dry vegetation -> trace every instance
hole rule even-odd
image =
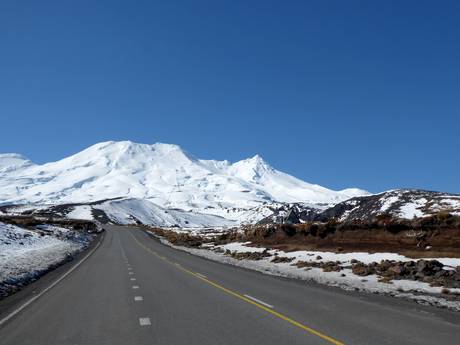
[[[197,248],[206,243],[220,245],[235,242],[251,242],[251,245],[286,251],[297,250],[328,250],[339,252],[365,251],[370,252],[397,252],[414,258],[427,257],[460,257],[460,217],[441,214],[411,221],[405,220],[392,220],[382,217],[374,222],[357,222],[341,223],[334,221],[293,225],[279,224],[247,226],[229,231],[213,237],[206,237],[156,228],[148,230],[176,245]],[[404,261],[384,260],[367,264],[354,259],[347,265],[338,261],[322,261],[321,256],[317,256],[315,261],[297,261],[291,264],[303,269],[320,268],[325,272],[339,272],[346,268],[351,269],[354,274],[359,276],[376,275],[380,277],[379,281],[390,284],[393,280],[404,279],[419,281],[446,288],[444,293],[451,299],[457,300],[459,295],[449,292],[448,288],[460,288],[460,267],[445,268],[438,260],[416,260]],[[238,260],[260,260],[271,257],[272,263],[291,263],[295,258],[270,254],[267,248],[261,252],[234,252],[217,247],[212,247],[213,250]]]
[[[358,251],[375,252],[396,252],[413,258],[430,257],[460,257],[460,217],[442,213],[433,216],[411,220],[398,220],[388,217],[379,217],[372,222],[355,221],[351,222],[338,222],[334,220],[322,223],[314,222],[302,224],[275,224],[246,226],[223,233],[212,238],[175,232],[162,229],[151,229],[158,235],[162,236],[175,245],[198,247],[207,242],[212,242],[216,244],[224,244],[232,242],[250,242],[255,246],[261,246],[285,251],[308,250],[316,250],[340,252],[354,252]]]
[[[24,228],[33,229],[38,225],[46,224],[58,226],[78,231],[97,232],[101,230],[96,223],[92,221],[80,220],[76,220],[63,218],[41,217],[28,216],[20,215],[21,216],[2,215],[0,217],[0,221],[5,223],[19,226]]]
[[[351,222],[339,222],[332,220],[324,223],[284,224],[257,225],[244,227],[238,231],[234,231],[222,234],[215,241],[222,244],[230,242],[244,242],[249,241],[253,244],[285,251],[304,250],[325,250],[337,252],[352,252],[356,251],[379,252],[396,252],[412,257],[431,257],[435,256],[460,257],[460,217],[453,216],[448,214],[439,214],[433,216],[411,220],[396,220],[389,217],[381,217],[372,222],[355,221]]]

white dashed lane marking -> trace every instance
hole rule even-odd
[[[141,296],[135,296],[134,299],[136,301],[143,301],[143,297]]]
[[[146,317],[142,318],[139,318],[139,322],[141,326],[150,326],[151,324],[150,318]]]
[[[131,281],[136,281],[136,278],[130,278]]]
[[[129,275],[133,275],[135,273],[133,272],[128,272]]]
[[[275,307],[271,305],[260,300],[249,295],[247,295],[245,294],[244,296],[252,300],[269,308],[273,309]]]
[[[133,284],[132,289],[139,289],[139,286],[135,285],[134,286]]]

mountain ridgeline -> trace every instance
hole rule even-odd
[[[361,189],[353,188],[337,191],[303,181],[273,168],[258,155],[235,163],[224,161],[198,159],[176,145],[164,144],[139,144],[128,141],[116,142],[111,141],[96,144],[76,154],[55,162],[38,165],[18,154],[0,154],[0,202],[3,212],[29,213],[33,212],[45,214],[50,210],[58,210],[62,216],[84,219],[93,219],[99,217],[120,223],[141,223],[162,226],[198,227],[205,226],[229,226],[245,223],[270,222],[303,222],[309,220],[368,218],[384,213],[403,218],[419,217],[441,211],[460,212],[459,195],[411,190],[391,191],[373,196]]]

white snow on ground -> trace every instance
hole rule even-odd
[[[440,204],[451,207],[452,208],[460,208],[460,197],[456,199],[450,198],[452,199],[444,199],[440,200]]]
[[[73,211],[72,211],[66,215],[68,219],[69,218],[72,219],[89,220],[93,220],[94,218],[91,211],[91,206],[87,205],[83,205],[79,206],[75,206]]]
[[[303,280],[310,280],[326,285],[339,287],[348,290],[356,290],[377,293],[390,294],[397,297],[415,300],[419,303],[423,303],[441,306],[460,311],[460,302],[447,300],[441,296],[442,287],[432,287],[427,283],[409,280],[393,280],[391,284],[379,282],[376,274],[363,277],[353,274],[351,268],[345,268],[338,272],[325,272],[320,268],[311,268],[307,270],[292,265],[299,261],[319,262],[334,261],[340,261],[346,266],[350,266],[350,262],[353,258],[366,263],[385,259],[406,261],[411,259],[404,256],[392,253],[348,253],[340,254],[327,252],[309,251],[287,252],[276,250],[267,250],[273,256],[259,260],[238,260],[226,255],[213,251],[212,248],[220,247],[220,249],[241,252],[260,252],[266,249],[247,246],[250,243],[231,243],[215,247],[207,245],[204,249],[198,249],[174,246],[164,239],[160,238],[162,242],[172,247],[213,260],[262,272],[268,274]],[[460,259],[440,258],[434,258],[446,265],[453,266],[460,266]],[[270,262],[274,257],[275,252],[280,257],[296,257],[293,261],[286,263],[274,263]],[[460,289],[448,289],[454,293],[460,293]],[[322,257],[321,261],[317,259],[318,255]]]
[[[33,213],[37,211],[48,209],[51,205],[39,205],[32,204],[28,205],[16,205],[10,206],[6,212],[2,212],[2,213],[10,215],[20,215],[27,212]]]
[[[383,200],[382,205],[380,211],[383,212],[387,211],[393,204],[393,203],[397,202],[400,198],[399,196],[391,196]]]
[[[235,223],[224,218],[213,215],[205,215],[191,211],[165,209],[147,200],[133,199],[118,200],[108,201],[98,205],[94,205],[93,208],[102,210],[114,222],[120,224],[136,224],[136,220],[148,225],[152,225],[160,227],[170,227],[177,226],[183,228],[223,227],[236,225]]]
[[[43,226],[38,229],[41,231],[32,231],[13,225],[2,223],[0,221],[0,289],[3,284],[14,284],[19,281],[37,276],[40,272],[45,271],[51,266],[57,264],[63,260],[69,255],[81,250],[88,242],[88,235],[84,234],[81,238],[68,229],[52,226]]]
[[[292,258],[297,258],[294,262],[298,261],[317,262],[339,261],[343,264],[350,264],[351,259],[355,259],[364,263],[369,264],[373,262],[379,262],[383,260],[408,261],[415,260],[400,254],[384,252],[380,253],[354,252],[350,253],[339,253],[319,251],[301,251],[285,252],[277,250],[270,250],[269,253],[276,253],[280,256]],[[234,242],[218,246],[215,247],[224,249],[222,250],[227,250],[239,252],[263,252],[267,248],[261,247],[255,247],[249,246],[252,242],[239,243],[241,242]],[[453,266],[460,266],[460,258],[426,258],[426,260],[436,259],[444,265]],[[322,257],[321,259],[317,259],[318,255]]]
[[[217,246],[214,247],[217,248],[221,248],[224,250],[229,250],[233,252],[262,252],[267,249],[266,248],[260,247],[248,247],[248,245],[252,242],[243,242],[245,243],[239,242],[233,242],[225,245]]]
[[[408,219],[412,219],[416,217],[423,217],[424,213],[420,210],[418,208],[423,206],[425,205],[427,201],[425,198],[421,198],[411,203],[408,203],[400,207],[400,217]]]

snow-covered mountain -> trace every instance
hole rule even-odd
[[[159,143],[151,145],[134,143],[129,141],[114,142],[110,141],[94,145],[76,154],[56,162],[38,165],[17,154],[0,154],[0,204],[21,203],[51,204],[74,203],[86,203],[98,200],[123,197],[146,200],[165,209],[178,209],[222,216],[235,219],[248,209],[276,202],[300,202],[310,204],[334,204],[356,196],[367,195],[366,191],[355,189],[335,191],[316,185],[307,183],[273,168],[259,156],[233,163],[226,161],[200,160],[182,150],[179,146]]]
[[[18,206],[0,207],[0,213],[33,214],[46,216],[55,215],[72,218],[99,219],[125,224],[140,223],[160,226],[197,227],[233,226],[241,223],[323,221],[333,218],[343,220],[370,220],[382,214],[397,218],[423,217],[439,212],[448,212],[460,216],[460,196],[452,194],[417,190],[395,190],[373,195],[358,189],[335,191],[316,185],[307,183],[273,168],[258,155],[232,164],[228,161],[202,160],[194,157],[175,145],[163,144],[149,145],[123,141],[99,143],[60,161],[39,165],[18,154],[0,154],[0,205],[14,204]]]

